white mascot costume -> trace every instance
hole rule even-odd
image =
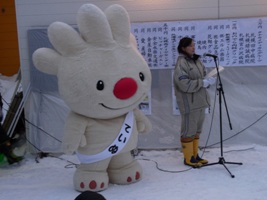
[[[66,120],[63,142],[63,152],[69,154],[75,153],[81,162],[75,172],[73,180],[75,189],[79,191],[100,191],[106,189],[109,183],[118,184],[129,184],[139,181],[142,177],[142,168],[130,152],[137,147],[138,133],[148,133],[151,129],[151,123],[137,107],[147,95],[151,87],[151,73],[147,64],[137,49],[135,38],[130,32],[130,21],[127,11],[119,5],[113,5],[107,8],[104,12],[94,5],[90,4],[85,4],[78,9],[77,18],[78,32],[70,26],[61,22],[54,22],[48,28],[48,38],[55,49],[43,48],[37,49],[33,55],[33,62],[37,69],[45,73],[57,76],[60,95],[71,110]]]

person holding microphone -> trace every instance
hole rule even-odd
[[[196,168],[209,162],[205,159],[201,158],[198,153],[199,139],[201,134],[204,121],[205,117],[205,109],[210,107],[210,98],[207,89],[210,85],[216,84],[216,78],[210,77],[205,79],[206,73],[206,69],[204,65],[200,59],[200,56],[195,53],[195,43],[193,39],[189,37],[183,37],[179,42],[177,49],[179,54],[174,71],[173,78],[176,100],[180,110],[181,116],[181,122],[180,139],[183,153],[184,157],[184,164]]]

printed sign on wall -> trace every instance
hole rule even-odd
[[[168,22],[159,22],[133,23],[131,29],[137,40],[139,50],[148,63],[151,69],[159,69],[174,68],[178,54],[177,51],[177,47],[180,39],[185,36],[188,36],[195,39],[196,45],[196,53],[202,55],[205,53],[213,54],[217,55],[219,64],[225,67],[230,66],[259,66],[267,64],[267,18],[246,18],[242,19],[209,20]],[[204,64],[208,67],[215,67],[214,59],[210,57],[203,57]]]

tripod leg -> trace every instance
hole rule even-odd
[[[224,166],[224,167],[228,172],[232,178],[236,178],[235,177],[226,166],[225,164],[235,164],[242,165],[242,163],[236,162],[226,162],[224,158],[225,157],[219,157],[219,161],[217,163],[213,163],[205,164],[200,167],[203,167],[213,165],[220,164]]]
[[[238,162],[225,162],[223,163],[229,164],[233,164],[242,165],[244,163]]]
[[[204,167],[213,165],[220,164],[219,162],[215,162],[217,163],[213,163],[203,164],[201,167],[201,168]]]
[[[235,177],[229,170],[225,165],[223,162],[222,164],[229,173],[232,178],[236,178]]]

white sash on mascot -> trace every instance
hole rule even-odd
[[[123,124],[119,133],[117,137],[113,142],[112,144],[108,146],[105,150],[97,154],[93,155],[87,155],[76,152],[76,154],[81,163],[85,163],[88,164],[93,163],[98,161],[103,160],[110,157],[115,155],[119,153],[127,143],[131,135],[133,127],[134,118],[133,111],[130,111],[126,116]]]

